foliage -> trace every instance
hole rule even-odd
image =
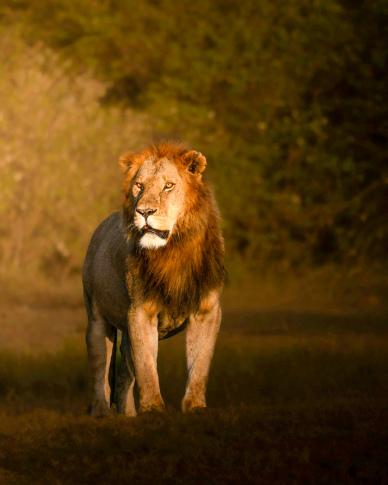
[[[384,215],[388,200],[387,170],[388,106],[386,102],[386,82],[388,6],[384,0],[367,2],[342,0],[289,0],[277,4],[268,0],[174,2],[170,0],[110,0],[92,2],[88,0],[42,0],[38,2],[15,1],[1,7],[2,17],[19,25],[27,42],[42,41],[74,63],[79,72],[90,71],[106,85],[99,101],[106,107],[118,102],[152,118],[154,137],[179,137],[207,153],[211,173],[222,209],[229,252],[241,260],[252,262],[281,261],[288,265],[364,258],[382,261],[386,255],[388,233]]]
[[[0,37],[0,48],[4,56],[0,69],[0,89],[1,107],[0,128],[3,138],[0,144],[0,259],[3,269],[22,268],[26,271],[50,273],[58,279],[61,275],[80,268],[86,245],[95,226],[110,210],[120,205],[120,181],[117,161],[120,154],[146,138],[147,122],[144,117],[114,108],[100,110],[99,100],[105,86],[87,75],[71,75],[68,64],[59,61],[54,53],[42,47],[28,47],[10,30]]]

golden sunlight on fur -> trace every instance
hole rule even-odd
[[[117,382],[117,410],[132,417],[137,413],[133,392],[135,381],[140,393],[139,412],[165,408],[160,389],[157,368],[158,339],[166,338],[186,328],[186,346],[188,377],[185,395],[182,402],[182,410],[186,412],[207,406],[205,396],[208,373],[221,320],[220,297],[224,277],[223,254],[223,241],[219,227],[219,215],[213,196],[203,176],[207,159],[199,152],[187,149],[181,144],[163,143],[148,148],[136,154],[124,154],[119,161],[123,176],[124,203],[122,212],[112,214],[95,231],[85,260],[83,281],[88,319],[87,342],[90,367],[93,380],[93,399],[91,405],[91,415],[98,416],[107,414],[114,397],[116,332],[119,328],[122,333],[122,357]]]

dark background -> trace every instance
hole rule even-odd
[[[262,0],[228,1],[116,0],[0,1],[0,481],[7,483],[122,483],[131,482],[184,483],[385,483],[388,479],[388,338],[387,313],[388,199],[388,104],[387,99],[388,1],[292,0],[281,2]],[[185,382],[184,335],[161,343],[159,364],[162,389],[170,412],[165,416],[143,416],[133,420],[114,416],[101,422],[87,417],[88,383],[84,337],[86,321],[79,277],[88,240],[97,223],[122,203],[118,156],[164,138],[181,140],[207,155],[207,176],[213,185],[222,215],[229,277],[223,300],[224,317],[209,384],[209,412],[200,416],[183,416],[178,412]]]
[[[47,273],[56,262],[78,271],[92,224],[118,205],[118,185],[107,178],[116,171],[115,162],[122,150],[142,148],[146,143],[163,138],[179,139],[207,154],[210,175],[222,210],[229,260],[244,273],[270,264],[293,270],[333,263],[345,266],[362,264],[379,266],[387,259],[388,237],[386,218],[388,208],[387,111],[388,2],[384,1],[289,1],[278,3],[264,0],[175,2],[166,0],[127,1],[49,0],[34,2],[15,0],[0,5],[3,60],[2,95],[8,98],[2,112],[2,180],[6,183],[1,195],[3,264],[31,264],[30,252],[34,251],[34,266]],[[20,122],[28,124],[14,146],[11,142]],[[76,204],[78,214],[88,209],[88,219],[66,213]],[[27,210],[35,216],[34,223],[22,214]],[[23,235],[17,226],[23,219]],[[41,186],[43,176],[51,182]],[[47,243],[39,247],[40,236]]]

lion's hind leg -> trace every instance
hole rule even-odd
[[[109,371],[116,334],[116,328],[110,325],[102,316],[95,304],[88,310],[88,324],[86,338],[89,365],[92,381],[92,391],[93,395],[90,407],[90,415],[96,417],[102,417],[110,414],[111,395],[111,391],[109,383]]]
[[[136,410],[134,396],[135,372],[131,351],[131,348],[127,331],[123,331],[121,345],[121,359],[117,384],[117,408],[118,412],[127,416],[136,416]]]

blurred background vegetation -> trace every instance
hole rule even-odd
[[[388,329],[387,325],[388,257],[388,0],[80,0],[0,0],[0,483],[130,483],[236,483],[388,483]],[[160,343],[158,366],[162,391],[170,410],[166,416],[143,416],[134,422],[116,417],[102,421],[87,419],[88,381],[84,340],[86,318],[82,302],[80,270],[87,245],[96,224],[122,203],[118,157],[123,151],[136,150],[162,138],[180,139],[208,156],[208,178],[213,184],[222,214],[230,279],[223,296],[223,322],[209,382],[209,413],[185,417],[176,412],[185,388],[184,334]]]
[[[230,274],[238,279],[263,268],[276,267],[288,272],[325,267],[347,268],[364,267],[383,275],[388,253],[388,104],[387,99],[388,1],[384,0],[288,0],[280,3],[268,0],[218,1],[129,0],[11,0],[0,2],[0,49],[3,59],[0,65],[0,255],[3,270],[29,271],[33,274],[60,275],[78,274],[87,242],[96,223],[120,204],[120,183],[116,160],[122,151],[139,148],[159,138],[178,138],[207,154],[210,176],[222,211]]]

